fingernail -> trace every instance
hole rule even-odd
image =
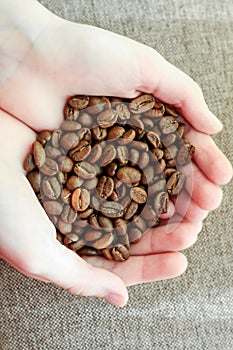
[[[121,307],[125,305],[125,301],[123,296],[119,294],[115,293],[109,293],[108,295],[104,297],[105,300],[117,306]]]

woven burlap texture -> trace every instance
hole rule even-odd
[[[189,266],[185,274],[176,279],[129,287],[130,300],[126,307],[119,309],[99,299],[73,296],[54,286],[26,278],[3,261],[1,263],[1,350],[8,350],[73,350],[98,349],[171,350],[176,349],[231,350],[233,342],[233,281],[232,277],[233,263],[233,242],[232,199],[233,188],[232,182],[223,188],[224,195],[221,207],[209,215],[195,245],[185,252],[189,262]],[[193,77],[202,87],[209,106],[225,125],[223,131],[213,139],[232,162],[233,136],[233,6],[232,0],[156,0],[41,0],[42,4],[58,15],[72,21],[94,25],[125,35],[155,48],[168,60]]]

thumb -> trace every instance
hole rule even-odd
[[[46,256],[43,262],[44,269],[39,272],[39,278],[45,280],[65,289],[71,293],[76,295],[89,296],[94,296],[103,298],[114,305],[122,307],[127,303],[128,295],[126,287],[122,280],[116,275],[104,269],[95,267],[88,263],[78,255],[61,244],[57,241],[52,243],[51,255],[47,259],[46,263]]]

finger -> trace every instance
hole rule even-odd
[[[211,137],[202,133],[197,132],[191,128],[190,128],[185,136],[186,136],[189,141],[196,145],[195,151],[193,159],[197,165],[206,177],[211,181],[217,184],[226,184],[231,180],[232,176],[232,167],[229,161],[217,146]]]
[[[187,221],[183,221],[177,225],[172,233],[167,225],[157,227],[148,231],[137,244],[131,245],[130,250],[130,255],[144,255],[163,252],[183,250],[188,248],[193,245],[196,241],[198,233],[202,230],[202,222],[191,223]],[[166,232],[170,232],[169,234]]]
[[[203,221],[207,216],[209,212],[206,210],[201,209],[191,198],[190,193],[189,195],[185,189],[183,189],[179,195],[179,197],[178,195],[179,200],[172,199],[174,200],[174,204],[175,212],[179,214],[188,221],[192,222]]]
[[[181,113],[195,129],[205,133],[211,134],[219,132],[222,128],[222,124],[213,114],[209,109],[204,99],[203,94],[199,86],[186,74],[168,62],[160,55],[152,49],[143,47],[141,50],[141,73],[142,85],[138,87],[138,90],[152,93],[157,97],[165,102],[169,103],[180,109]]]
[[[152,255],[142,256],[131,256],[127,261],[123,262],[118,262],[108,261],[104,258],[88,257],[85,259],[93,265],[109,270],[113,272],[121,278],[127,286],[135,285],[141,283],[153,282],[167,279],[176,277],[182,274],[186,270],[187,266],[187,260],[183,254],[176,252],[165,253]]]
[[[200,208],[208,211],[216,209],[220,204],[222,200],[222,192],[221,188],[212,182],[207,179],[205,175],[201,172],[195,164],[192,164],[192,167],[188,166],[184,166],[182,170],[186,178],[185,188],[190,195],[192,199]]]

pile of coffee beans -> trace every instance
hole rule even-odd
[[[118,261],[123,261],[129,258],[129,248],[131,243],[137,243],[148,229],[159,225],[159,216],[167,211],[170,197],[177,197],[184,185],[186,179],[180,168],[189,162],[194,152],[194,147],[184,136],[185,126],[179,113],[173,108],[148,94],[143,94],[131,100],[113,97],[83,96],[73,96],[67,102],[64,108],[64,120],[58,130],[44,130],[40,132],[32,146],[32,153],[26,157],[24,164],[28,180],[50,219],[56,227],[58,240],[69,248],[81,255],[99,255]]]

